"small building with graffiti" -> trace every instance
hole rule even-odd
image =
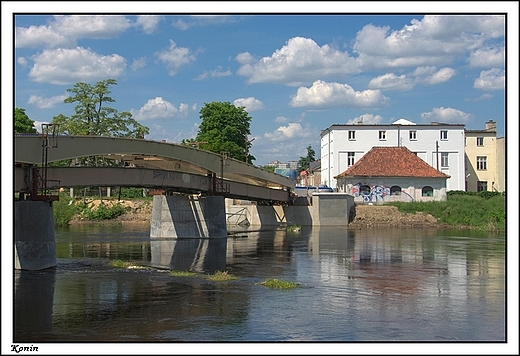
[[[353,195],[356,203],[382,203],[394,201],[402,201],[406,202],[417,201],[445,201],[447,197],[446,181],[450,176],[434,168],[405,147],[373,147],[353,165],[342,173],[334,177],[337,181],[337,191]]]

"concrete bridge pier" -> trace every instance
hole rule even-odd
[[[38,201],[16,201],[14,208],[14,235],[15,241],[14,261],[15,269],[24,270],[40,270],[57,266],[55,243],[55,236],[53,212],[52,202]]]
[[[151,228],[150,233],[150,238],[227,238],[226,217],[225,198],[222,196],[203,196],[174,194],[169,196],[163,195],[156,195],[153,199]]]

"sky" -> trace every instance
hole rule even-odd
[[[53,10],[37,2],[32,13],[25,13],[27,6],[19,6],[12,11],[11,30],[13,81],[13,106],[23,109],[36,124],[48,123],[58,114],[69,116],[74,113],[75,104],[64,102],[74,84],[80,82],[92,84],[109,78],[117,80],[117,85],[111,86],[112,106],[120,112],[129,111],[136,120],[150,129],[146,139],[179,143],[184,139],[195,138],[201,121],[199,110],[207,103],[218,101],[245,107],[251,118],[251,154],[256,158],[252,163],[262,166],[276,160],[283,162],[294,161],[306,156],[309,145],[314,149],[316,158],[320,157],[320,132],[331,125],[354,123],[362,119],[365,124],[388,124],[402,118],[421,124],[433,121],[466,125],[466,129],[485,129],[486,121],[495,120],[499,136],[506,136],[506,54],[510,37],[506,35],[506,14],[513,6],[484,6],[478,15],[443,13],[437,16],[430,10],[394,14],[390,12],[351,14],[354,5],[327,7],[327,1],[302,10],[321,10],[314,13],[277,13],[278,9],[268,5],[253,7],[267,13],[245,11],[234,7],[226,13],[226,7],[194,6],[181,7],[161,4],[162,12],[151,13],[155,6],[129,6],[126,14],[98,8],[104,14],[90,14],[81,9],[90,7],[61,6]],[[366,11],[366,5],[356,11]]]
[[[389,124],[401,118],[420,124],[434,121],[464,125],[471,130],[485,129],[486,121],[495,120],[499,136],[508,136],[508,162],[518,154],[518,2],[222,2],[98,2],[28,2],[2,1],[2,154],[10,149],[4,144],[12,139],[12,114],[15,107],[23,108],[35,124],[48,123],[58,114],[69,116],[74,113],[74,104],[63,103],[74,83],[83,82],[93,85],[100,80],[115,79],[118,85],[110,87],[114,109],[131,112],[136,120],[150,129],[146,139],[177,143],[196,136],[201,121],[199,112],[206,102],[220,101],[244,106],[251,117],[251,154],[256,157],[254,164],[262,166],[274,161],[296,161],[306,155],[309,144],[320,158],[320,132],[334,124],[350,124],[362,119],[365,124]],[[2,175],[4,193],[2,219],[9,220],[12,208],[11,190],[4,183],[10,175]],[[508,166],[508,176],[516,182],[518,165],[517,159]],[[4,159],[2,167],[12,168],[12,159]],[[517,259],[511,259],[511,271],[517,271]]]

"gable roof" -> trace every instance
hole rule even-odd
[[[449,178],[450,176],[443,173],[432,167],[418,156],[405,147],[374,147],[364,155],[353,165],[345,171],[333,178],[344,177],[410,177],[433,178]]]

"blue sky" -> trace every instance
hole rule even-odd
[[[423,15],[433,10],[416,5],[408,7],[415,12],[395,14],[387,12],[391,4],[381,4],[381,13],[347,14],[351,10],[367,12],[367,1],[361,9],[345,2],[300,4],[310,14],[274,14],[287,8],[266,4],[245,10],[195,2],[181,9],[187,14],[174,15],[180,6],[169,3],[156,7],[130,3],[114,11],[129,11],[110,16],[110,6],[97,8],[106,12],[104,16],[86,15],[83,10],[92,8],[63,5],[55,9],[34,3],[40,15],[15,13],[27,10],[25,6],[14,7],[11,31],[14,36],[11,64],[14,69],[14,106],[24,108],[29,117],[38,123],[49,122],[58,114],[72,115],[75,105],[62,103],[69,89],[77,82],[93,83],[110,78],[116,79],[118,84],[110,88],[118,111],[130,111],[137,120],[151,129],[147,139],[180,143],[182,139],[195,138],[200,122],[199,111],[204,104],[213,101],[227,101],[246,108],[251,117],[252,154],[256,157],[254,164],[263,165],[275,160],[292,161],[306,155],[309,144],[320,157],[320,131],[334,124],[355,122],[362,118],[364,123],[390,123],[402,117],[417,123],[439,122],[465,124],[467,129],[484,129],[486,120],[497,121],[498,136],[506,136],[506,54],[513,30],[506,33],[506,17],[498,13],[518,10],[514,3],[474,3],[475,11],[496,15],[452,15],[458,7],[435,8],[440,15]],[[200,11],[213,11],[225,12],[215,15],[195,15]],[[302,11],[292,5],[289,11]],[[331,14],[316,13],[330,9]]]

